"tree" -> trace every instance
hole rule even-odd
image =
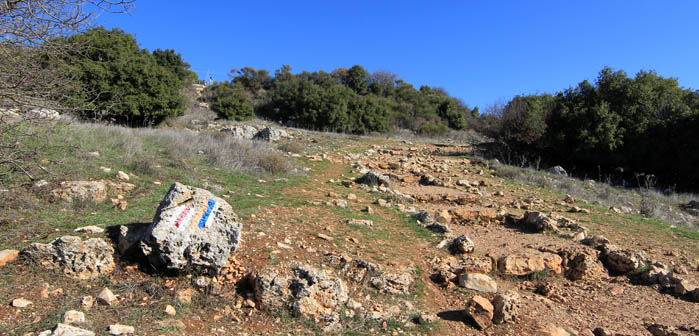
[[[253,108],[249,101],[244,89],[241,84],[221,83],[214,90],[214,96],[211,103],[211,108],[219,117],[227,119],[240,121],[250,119],[254,114]]]
[[[129,10],[132,0],[15,0],[0,2],[0,170],[0,178],[6,172],[20,171],[33,180],[32,167],[36,165],[37,151],[21,145],[27,140],[40,140],[39,135],[32,130],[32,125],[43,121],[40,113],[28,113],[32,110],[48,108],[65,112],[75,108],[77,102],[71,98],[82,88],[72,80],[72,73],[66,72],[61,65],[65,63],[66,56],[82,49],[83,45],[66,43],[61,38],[80,32],[91,26],[99,12],[121,12]]]
[[[79,96],[85,103],[80,116],[98,119],[108,118],[117,122],[134,126],[147,126],[156,124],[168,117],[180,115],[184,110],[185,100],[181,93],[189,75],[188,64],[182,61],[180,56],[172,51],[157,51],[150,55],[146,49],[140,49],[134,37],[119,29],[108,30],[100,27],[67,38],[68,43],[86,45],[86,50],[69,58],[70,65],[80,83],[87,89]]]

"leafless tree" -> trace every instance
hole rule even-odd
[[[80,88],[60,64],[82,47],[68,44],[62,38],[85,30],[92,26],[99,15],[106,12],[124,12],[131,9],[134,0],[0,0],[0,184],[4,175],[17,170],[34,180],[31,170],[37,154],[36,146],[25,146],[26,139],[41,140],[35,125],[50,118],[58,111],[65,111],[76,106],[71,99]]]

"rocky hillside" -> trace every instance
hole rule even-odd
[[[328,134],[256,125],[219,125],[209,120],[187,120],[185,129],[163,130],[187,140],[176,145],[158,131],[129,131],[71,125],[47,136],[73,144],[68,153],[58,149],[48,154],[44,164],[54,173],[35,183],[14,186],[1,193],[0,240],[0,335],[93,335],[97,334],[174,335],[362,334],[505,335],[694,335],[699,333],[699,240],[696,232],[672,228],[668,225],[500,177],[466,145],[446,145]],[[224,142],[239,138],[218,152],[213,141]],[[226,161],[217,156],[236,151],[236,158]],[[233,168],[231,162],[249,162]]]

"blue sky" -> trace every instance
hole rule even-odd
[[[103,14],[97,22],[108,28],[118,27],[135,36],[143,49],[176,49],[203,80],[209,68],[215,80],[227,80],[230,69],[248,66],[274,71],[286,63],[292,67],[292,72],[326,70],[360,64],[370,71],[388,70],[416,86],[425,85],[442,87],[471,106],[485,107],[495,102],[504,102],[517,94],[556,92],[586,79],[593,80],[604,65],[623,70],[632,75],[641,70],[656,70],[661,76],[678,78],[681,86],[699,90],[699,1],[536,1],[301,1],[225,1],[137,0],[130,14]]]

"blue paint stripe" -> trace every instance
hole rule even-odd
[[[204,228],[206,222],[215,204],[215,201],[211,199],[208,199],[207,209],[206,210],[199,222],[197,227]]]

